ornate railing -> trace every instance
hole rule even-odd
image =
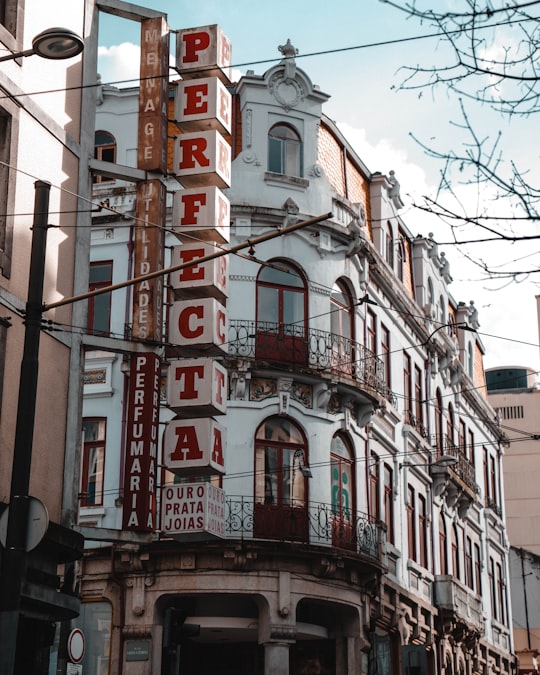
[[[388,392],[384,376],[384,362],[362,345],[348,338],[332,333],[310,328],[306,329],[301,325],[237,320],[231,320],[229,327],[229,355],[257,359],[273,363],[308,368],[319,371],[332,371],[339,376],[374,390],[382,396],[386,396]]]
[[[442,455],[454,456],[457,460],[456,464],[451,466],[450,470],[454,472],[465,484],[473,493],[478,493],[479,489],[475,479],[475,467],[446,434],[441,440],[436,436],[431,439],[431,444],[436,450],[436,457],[438,459]]]
[[[227,538],[288,541],[343,549],[367,556],[380,562],[382,554],[382,538],[383,526],[365,513],[348,510],[336,513],[336,508],[329,504],[314,502],[298,502],[284,506],[259,504],[251,498],[239,496],[226,496],[225,529]]]

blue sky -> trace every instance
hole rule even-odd
[[[406,18],[404,14],[380,0],[274,0],[271,4],[249,0],[147,0],[143,5],[167,13],[171,30],[218,23],[232,42],[233,64],[243,73],[249,68],[260,74],[282,57],[276,48],[289,38],[299,50],[298,64],[320,88],[332,96],[324,108],[326,114],[337,122],[371,171],[396,171],[406,206],[402,215],[412,234],[434,232],[438,241],[450,241],[449,231],[444,225],[411,207],[411,200],[425,194],[434,197],[441,165],[427,157],[410,134],[437,148],[457,147],[464,139],[458,126],[457,102],[443,90],[416,92],[398,90],[404,75],[403,67],[448,62],[448,52],[437,38],[421,38],[434,31],[431,27]],[[482,339],[488,348],[486,366],[525,365],[540,369],[538,346],[525,346],[512,340],[517,339],[538,345],[535,294],[540,293],[535,277],[517,277],[516,281],[486,281],[479,267],[470,263],[468,256],[475,259],[483,255],[492,263],[503,265],[514,260],[513,267],[540,266],[538,247],[528,247],[500,243],[490,246],[441,246],[450,262],[454,283],[449,287],[455,300],[467,302],[474,300],[479,312]],[[104,83],[138,76],[139,24],[101,14],[99,35],[100,59],[99,69]],[[524,162],[525,167],[539,174],[537,144],[531,144],[529,139],[538,137],[535,119],[514,121],[510,124],[498,115],[476,105],[468,108],[482,132],[493,137],[503,129],[503,140],[515,160]],[[465,0],[437,0],[437,5],[462,6]],[[469,202],[475,198],[470,188],[461,188],[463,202]],[[332,53],[301,57],[308,54],[336,50]],[[396,42],[411,37],[420,38],[407,42]]]

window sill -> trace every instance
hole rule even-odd
[[[273,172],[265,172],[264,179],[267,184],[279,186],[287,186],[291,188],[303,191],[309,187],[309,180],[303,178],[286,175]]]

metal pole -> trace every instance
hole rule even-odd
[[[38,374],[38,361],[42,311],[50,184],[39,180],[35,184],[34,221],[32,231],[31,256],[25,319],[25,334],[20,379],[12,471],[6,546],[3,552],[0,579],[0,675],[14,675],[22,588],[25,576],[29,504],[29,489]]]

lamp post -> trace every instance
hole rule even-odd
[[[0,579],[0,675],[13,675],[16,671],[17,638],[21,601],[22,588],[25,576],[27,539],[29,528],[30,495],[29,490],[37,388],[39,347],[43,304],[43,295],[50,184],[39,180],[35,184],[35,196],[30,265],[25,317],[25,335],[21,365],[16,426],[12,465],[11,486],[5,548],[3,552]],[[44,31],[34,38],[32,49],[0,57],[0,62],[36,54],[49,59],[67,59],[79,54],[84,46],[82,39],[67,29],[54,28]]]

